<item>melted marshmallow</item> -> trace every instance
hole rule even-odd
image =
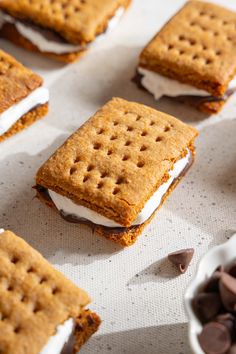
[[[27,25],[22,22],[17,20],[10,16],[6,14],[2,13],[0,17],[0,23],[1,27],[4,23],[9,23],[14,24],[17,30],[23,37],[27,39],[33,44],[42,52],[48,52],[58,54],[62,54],[76,52],[84,49],[90,45],[85,46],[77,45],[68,43],[58,42],[51,40],[47,38],[39,31],[38,31],[36,26],[32,27]],[[125,10],[122,6],[116,12],[112,19],[108,23],[107,27],[106,32],[98,36],[97,36],[96,40],[100,39],[106,35],[106,34],[114,29],[118,23]]]
[[[142,86],[146,88],[150,93],[152,93],[156,100],[160,99],[162,96],[175,97],[182,96],[180,95],[187,96],[197,96],[206,97],[211,95],[208,91],[202,90],[196,88],[190,85],[182,83],[159,74],[143,68],[139,67],[138,72],[143,76],[141,79]],[[236,86],[236,76],[229,84],[228,89],[235,88]]]
[[[64,214],[76,216],[79,219],[88,220],[95,224],[102,225],[108,227],[123,227],[114,221],[109,219],[90,209],[75,203],[71,200],[51,190],[48,190],[50,196],[52,200],[56,206],[58,210],[63,211]],[[135,220],[132,225],[139,225],[145,222],[154,212],[158,208],[161,203],[162,199],[175,179],[179,177],[181,173],[189,163],[191,156],[189,149],[186,156],[175,163],[173,169],[169,173],[170,177],[167,182],[163,183],[147,202],[144,207]]]
[[[44,104],[49,101],[49,90],[43,87],[40,87],[35,90],[31,92],[28,96],[12,106],[0,114],[0,135],[2,135],[8,131],[22,116],[38,105],[40,105]]]
[[[69,319],[63,324],[58,326],[56,334],[51,337],[48,342],[40,352],[39,354],[60,354],[64,346],[68,341],[74,329],[74,323],[73,319]]]

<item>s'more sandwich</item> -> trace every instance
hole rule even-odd
[[[47,88],[43,86],[43,79],[29,69],[25,67],[14,58],[0,49],[0,142],[6,139],[29,126],[33,123],[47,114],[48,110],[49,92]]]
[[[152,94],[157,100],[164,96],[192,106],[207,114],[213,114],[219,112],[224,105],[228,100],[236,91],[236,33],[235,29],[236,23],[236,13],[227,9],[212,3],[191,0],[186,2],[185,6],[163,27],[144,49],[140,56],[135,81],[143,88]]]
[[[1,12],[0,19],[0,37],[5,38],[22,47],[33,52],[37,52],[54,59],[65,62],[72,62],[79,58],[94,42],[102,37],[115,27],[132,0],[55,0],[51,1],[45,0],[39,0],[35,1],[27,0],[0,0],[0,7]]]
[[[194,141],[198,133],[195,129],[185,124],[173,117],[138,103],[129,102],[119,98],[114,98],[104,106],[69,138],[39,170],[36,176],[36,187],[39,198],[47,204],[55,208],[65,220],[69,222],[86,224],[93,228],[97,233],[124,246],[133,244],[145,226],[149,223],[156,212],[193,163],[195,152]]]
[[[5,354],[76,354],[82,346],[97,329],[100,323],[100,317],[86,308],[90,300],[86,292],[78,288],[62,274],[51,265],[34,249],[23,240],[10,231],[5,231],[0,228],[0,353]]]

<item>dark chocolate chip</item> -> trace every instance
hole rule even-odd
[[[234,328],[235,322],[235,317],[230,313],[224,313],[226,314],[221,314],[216,317],[215,321],[222,324],[223,325],[228,329],[230,334],[233,335]]]
[[[175,265],[181,273],[185,273],[192,259],[194,253],[194,249],[192,248],[188,248],[190,249],[183,249],[169,254],[168,257],[169,261]]]
[[[220,323],[214,322],[210,322],[204,326],[202,331],[200,335],[199,336],[199,342],[203,350],[206,354],[224,354],[230,349],[231,343],[231,338],[230,334],[228,330],[225,326]]]
[[[216,269],[215,272],[224,272],[224,266],[223,265],[219,265]]]
[[[234,344],[227,353],[228,354],[236,354],[236,344]]]
[[[220,297],[218,293],[199,293],[201,294],[197,294],[193,300],[193,305],[194,309],[201,320],[205,322],[210,320],[214,318],[219,312],[222,306],[222,305]]]
[[[236,278],[236,262],[229,268],[228,273],[228,274],[235,278]]]
[[[203,291],[208,292],[218,292],[219,290],[219,281],[222,274],[222,272],[216,270],[213,274],[207,281],[203,288]]]
[[[226,273],[223,273],[220,278],[219,284],[219,288],[222,301],[225,308],[229,311],[235,311],[236,299],[236,279]]]

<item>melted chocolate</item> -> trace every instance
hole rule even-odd
[[[142,224],[140,225],[136,225],[128,227],[108,227],[101,225],[95,224],[92,222],[86,219],[75,217],[77,216],[66,214],[62,210],[58,211],[62,218],[66,220],[68,222],[73,223],[84,224],[89,226],[94,230],[98,227],[102,228],[103,233],[108,235],[112,234],[115,235],[119,236],[119,235],[127,232],[134,231],[139,228]],[[53,203],[53,202],[49,194],[47,189],[39,185],[35,185],[37,186],[35,187],[39,194],[41,194],[44,199],[49,203]],[[178,179],[184,176],[185,174],[191,166],[193,162],[193,160],[192,155],[188,163],[185,168],[178,177],[177,179],[174,179],[172,183],[167,192],[168,193],[172,186],[176,181]],[[165,197],[165,195],[163,195],[161,203]]]
[[[187,95],[178,95],[180,96],[173,97],[166,95],[164,96],[177,101],[179,102],[186,103],[187,103],[197,107],[198,106],[204,103],[217,102],[224,102],[232,95],[236,92],[236,86],[235,88],[229,89],[227,90],[223,96],[213,96],[211,95],[207,96]],[[137,71],[133,79],[132,80],[139,88],[144,90],[150,93],[142,84],[141,80],[142,78],[144,76]]]

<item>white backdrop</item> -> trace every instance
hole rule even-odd
[[[184,2],[183,0],[134,0],[128,12],[114,32],[108,35],[105,41],[99,42],[81,61],[66,67],[33,54],[21,50],[1,40],[0,46],[14,55],[25,64],[43,75],[51,93],[50,112],[46,118],[34,125],[29,129],[0,145],[0,227],[13,230],[41,252],[44,256],[73,281],[92,295],[93,302],[91,307],[101,315],[103,323],[99,332],[82,350],[82,354],[124,354],[164,354],[189,353],[187,334],[187,321],[183,307],[183,294],[187,285],[194,274],[198,260],[209,248],[224,241],[236,231],[236,119],[236,96],[234,96],[221,113],[211,118],[205,118],[199,113],[181,105],[172,103],[165,98],[156,104],[150,95],[137,89],[131,81],[140,51],[147,42],[165,22]],[[186,177],[174,192],[134,246],[123,250],[114,244],[95,235],[85,227],[66,223],[55,213],[34,198],[35,193],[31,187],[34,183],[34,175],[40,166],[60,144],[90,116],[112,96],[118,96],[143,103],[173,114],[200,129],[200,136],[197,142],[197,153],[196,162]],[[185,275],[177,276],[175,271],[165,260],[166,255],[170,252],[184,247],[195,247],[195,253],[192,263]],[[222,0],[220,2],[236,9],[236,1]]]

